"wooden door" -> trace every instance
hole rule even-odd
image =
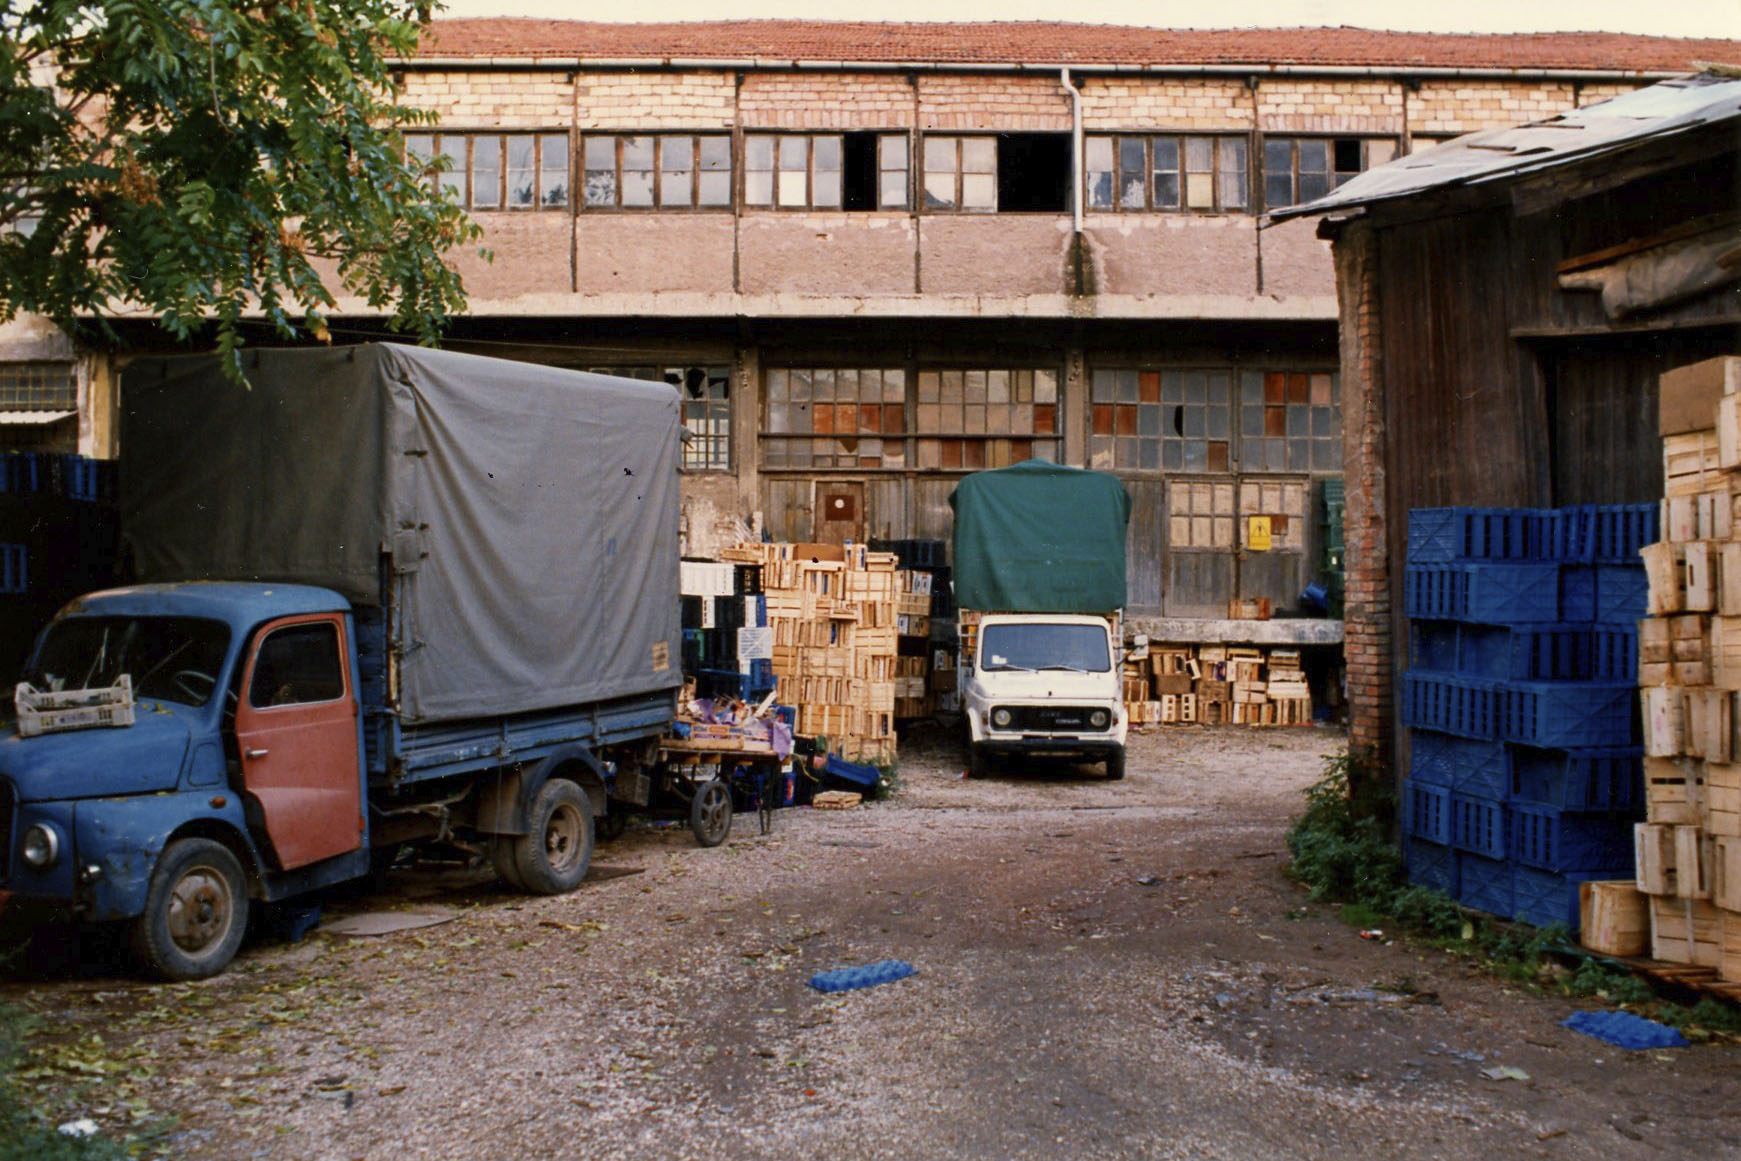
[[[818,542],[832,544],[863,543],[865,538],[865,484],[857,481],[836,482],[819,480],[816,484],[815,533]]]

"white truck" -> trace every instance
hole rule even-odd
[[[1130,502],[1122,483],[1110,475],[1035,461],[967,476],[949,499],[955,514],[953,547],[960,650],[959,687],[971,776],[983,776],[997,757],[1044,756],[1104,762],[1109,779],[1123,778],[1128,721],[1123,707],[1121,613],[1125,598],[1125,541]]]

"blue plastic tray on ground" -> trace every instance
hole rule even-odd
[[[916,974],[917,968],[905,961],[891,959],[861,966],[816,973],[809,981],[810,987],[823,992],[839,992],[864,988],[892,982]]]
[[[1411,730],[1409,777],[1416,783],[1443,787],[1493,798],[1504,798],[1510,790],[1511,780],[1505,745],[1496,741],[1466,738],[1424,729]]]
[[[1405,837],[1403,845],[1404,863],[1410,883],[1436,890],[1453,897],[1457,894],[1459,882],[1458,873],[1458,853],[1454,848],[1411,836]]]
[[[1562,1022],[1562,1026],[1628,1050],[1656,1049],[1688,1046],[1688,1041],[1675,1029],[1624,1011],[1578,1011]]]
[[[1583,748],[1566,750],[1547,750],[1521,746],[1509,746],[1509,763],[1511,774],[1510,797],[1518,801],[1581,811],[1635,811],[1643,800],[1642,748],[1638,747]]]
[[[881,774],[875,766],[849,762],[831,753],[827,758],[824,768],[824,773],[867,790],[874,790],[878,784]]]

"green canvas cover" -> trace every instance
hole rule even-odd
[[[978,472],[964,478],[949,498],[954,514],[953,562],[957,605],[969,610],[1071,613],[1108,613],[1123,607],[1126,599],[1126,537],[1131,501],[1122,483],[1112,475],[1031,459],[1008,468]]]

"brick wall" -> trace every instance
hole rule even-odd
[[[1257,91],[1258,125],[1264,131],[1284,132],[1400,134],[1403,124],[1403,88],[1394,82],[1356,80],[1346,81],[1264,80]]]
[[[1391,757],[1394,712],[1391,584],[1385,488],[1383,372],[1377,303],[1377,238],[1369,227],[1353,222],[1333,246],[1340,306],[1342,410],[1346,497],[1345,522],[1345,657],[1351,751],[1373,750],[1387,767]]]
[[[905,78],[883,74],[816,75],[769,73],[747,75],[739,96],[740,122],[747,128],[868,130],[911,127],[914,122],[914,88]]]
[[[1423,84],[1419,92],[1410,95],[1408,111],[1411,132],[1426,134],[1458,134],[1534,122],[1574,108],[1573,87],[1570,83],[1529,82],[1493,83],[1455,81]]]
[[[999,130],[1070,131],[1072,127],[1071,101],[1056,77],[990,76],[921,76],[917,82],[920,101],[920,128],[931,130]]]
[[[1584,107],[1617,97],[1637,90],[1641,85],[1618,83],[1588,83],[1577,86],[1577,103],[1579,107]]]
[[[623,130],[646,129],[705,129],[730,128],[734,117],[736,79],[729,73],[716,72],[627,73],[582,73],[577,82],[578,125],[582,129]]]
[[[1084,126],[1090,131],[1161,128],[1185,130],[1249,131],[1253,124],[1252,95],[1241,80],[1164,80],[1086,77],[1078,82],[1083,94]]]
[[[567,128],[572,118],[572,84],[560,73],[407,73],[401,99],[404,104],[437,112],[444,127],[459,129],[513,128]]]

